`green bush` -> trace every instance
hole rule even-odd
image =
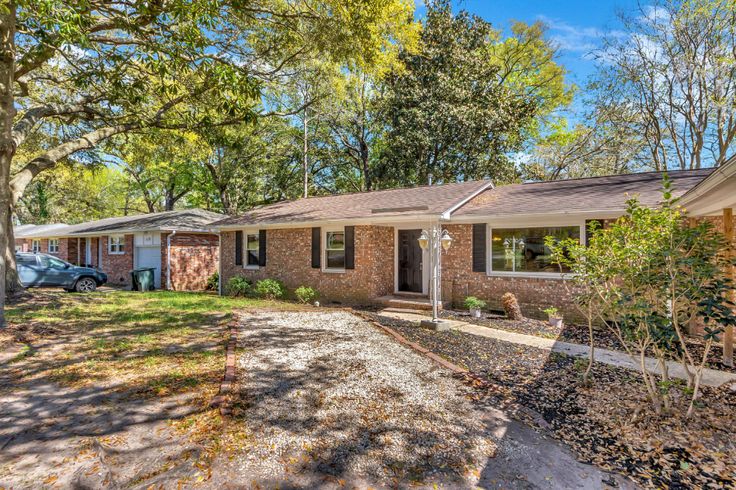
[[[249,280],[242,276],[236,276],[229,279],[227,283],[226,290],[227,294],[231,296],[246,296],[251,293],[252,289],[252,282]]]
[[[316,290],[310,287],[306,286],[300,286],[294,291],[295,295],[300,302],[304,304],[308,304],[313,302],[317,298],[318,294]]]
[[[206,286],[206,289],[212,291],[216,291],[218,290],[219,282],[219,273],[215,272],[208,278]]]
[[[286,288],[282,282],[274,279],[265,279],[257,282],[255,288],[255,292],[261,297],[268,299],[276,299],[284,297],[286,294]]]
[[[486,307],[486,302],[474,296],[470,296],[465,298],[464,303],[464,307],[469,310],[482,309]]]

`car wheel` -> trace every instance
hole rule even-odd
[[[85,277],[78,280],[75,285],[75,290],[80,293],[87,292],[92,292],[96,290],[97,285],[94,279],[87,277]]]

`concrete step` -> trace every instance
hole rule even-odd
[[[405,310],[432,310],[432,305],[429,299],[425,296],[405,295],[387,295],[382,297],[377,298],[377,302],[389,308],[395,308]],[[441,310],[442,304],[440,301],[439,307]]]

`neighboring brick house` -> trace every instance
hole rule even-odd
[[[17,251],[34,251],[53,254],[71,263],[99,268],[108,275],[108,284],[130,286],[131,272],[134,268],[153,267],[156,287],[174,290],[204,290],[209,277],[218,270],[219,238],[209,227],[210,223],[223,219],[223,215],[199,209],[190,209],[140,215],[111,218],[72,225],[47,225],[35,227],[23,226],[15,228]]]
[[[441,253],[441,278],[438,289],[445,304],[459,305],[469,294],[482,298],[494,309],[501,309],[500,298],[506,292],[514,292],[527,316],[542,316],[541,309],[550,306],[560,308],[569,318],[578,316],[565,283],[565,276],[551,260],[544,243],[544,236],[574,237],[585,241],[586,223],[592,220],[612,220],[624,214],[627,200],[636,195],[644,205],[655,206],[662,197],[662,173],[645,173],[493,187],[489,181],[470,182],[301,199],[269,205],[213,224],[221,234],[221,289],[225,288],[229,279],[239,274],[253,280],[269,277],[280,279],[291,289],[304,285],[318,289],[321,300],[349,303],[427,303],[431,288],[429,253],[418,244],[422,231],[450,234],[451,246]],[[676,195],[681,195],[711,175],[712,169],[670,172]]]

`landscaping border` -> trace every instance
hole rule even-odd
[[[232,412],[232,398],[231,396],[236,378],[236,356],[237,336],[239,324],[239,318],[236,316],[229,324],[229,334],[226,346],[225,368],[223,377],[218,394],[213,399],[211,403],[211,407],[219,407],[220,414],[224,417],[229,417]]]

